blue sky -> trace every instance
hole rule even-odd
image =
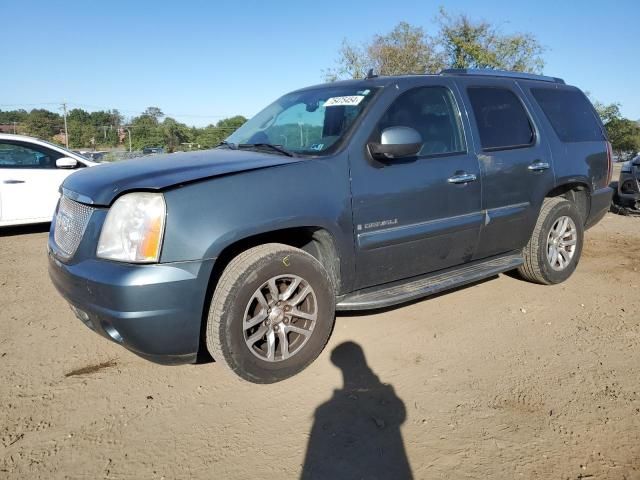
[[[324,69],[332,66],[343,38],[356,42],[366,41],[376,33],[386,33],[402,20],[435,32],[434,19],[441,4],[451,13],[462,13],[499,24],[504,32],[528,31],[536,35],[547,49],[545,72],[582,88],[603,102],[621,101],[623,115],[640,120],[640,46],[638,30],[640,0],[625,0],[613,2],[542,0],[535,2],[511,1],[478,2],[458,0],[443,2],[400,0],[335,1],[246,0],[189,1],[60,1],[0,0],[1,50],[0,109],[44,107],[54,110],[58,106],[42,104],[66,101],[86,109],[117,108],[127,116],[136,115],[152,104],[186,124],[205,125],[234,114],[252,115],[280,95],[296,88],[322,82]]]

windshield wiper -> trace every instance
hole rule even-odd
[[[218,147],[226,147],[232,150],[236,150],[238,147],[239,146],[235,144],[227,141],[223,141],[216,145],[216,149]]]
[[[268,143],[251,143],[249,144],[238,144],[237,147],[240,148],[247,148],[256,147],[261,148],[265,147],[270,149],[274,151],[293,158],[294,154],[280,145],[276,145]]]

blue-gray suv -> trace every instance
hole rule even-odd
[[[264,109],[213,150],[154,156],[79,171],[66,179],[48,243],[50,276],[79,319],[96,332],[139,355],[161,363],[192,363],[205,348],[218,361],[246,380],[258,383],[277,382],[301,371],[319,355],[332,332],[336,310],[361,310],[388,307],[515,269],[524,279],[543,284],[561,283],[574,272],[582,252],[584,230],[598,222],[610,206],[611,149],[600,119],[582,91],[556,78],[501,71],[446,70],[437,75],[377,77],[325,84],[290,92]]]

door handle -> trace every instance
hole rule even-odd
[[[550,164],[546,162],[535,162],[526,167],[531,171],[542,171],[546,170],[550,168]]]
[[[2,181],[4,182],[2,183],[6,184],[21,184],[26,182],[23,180],[10,179]]]
[[[448,183],[455,184],[463,184],[475,181],[478,177],[474,174],[468,173],[459,173],[447,179]]]

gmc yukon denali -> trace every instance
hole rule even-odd
[[[257,383],[277,382],[300,372],[320,354],[332,331],[336,310],[359,310],[389,307],[515,269],[527,281],[550,285],[564,281],[575,271],[582,251],[584,231],[601,219],[610,206],[611,149],[601,122],[584,93],[557,78],[511,72],[480,70],[446,70],[436,75],[376,76],[303,88],[274,101],[213,150],[153,156],[79,171],[65,180],[48,242],[49,271],[53,283],[82,322],[97,333],[152,361],[169,364],[194,362],[205,347],[215,360],[246,380]]]

